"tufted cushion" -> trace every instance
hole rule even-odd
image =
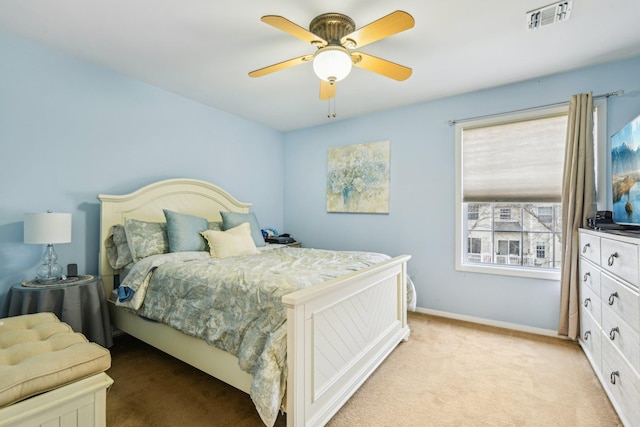
[[[82,334],[74,332],[66,323],[60,322],[53,313],[40,313],[0,319],[0,407],[6,406],[26,398],[107,370],[112,365],[109,351],[94,343],[89,343]]]

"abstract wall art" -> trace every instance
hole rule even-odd
[[[338,213],[389,213],[390,161],[390,141],[384,141],[334,147],[330,147],[328,151],[327,200],[327,211]]]

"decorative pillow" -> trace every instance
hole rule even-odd
[[[265,246],[265,241],[263,236],[255,214],[251,212],[248,213],[224,212],[220,211],[223,221],[223,230],[228,230],[244,223],[249,223],[251,230],[251,236],[256,247]]]
[[[159,223],[142,221],[128,218],[125,218],[125,225],[124,223],[125,232],[133,260],[136,262],[146,257],[153,255],[167,253],[169,252],[169,248],[166,223]]]
[[[223,231],[223,225],[222,221],[217,221],[213,222],[208,222],[208,230]]]
[[[111,233],[105,241],[105,250],[107,259],[110,265],[113,269],[117,269],[116,264],[117,266],[117,259],[118,255],[116,246],[113,240],[113,234]]]
[[[209,244],[211,257],[218,258],[225,258],[242,255],[258,253],[258,251],[251,236],[250,223],[243,223],[243,224],[225,231],[220,231],[208,230],[201,233]]]
[[[169,243],[169,248],[170,252],[198,251],[204,251],[207,249],[205,240],[199,233],[208,229],[208,224],[207,219],[195,216],[179,213],[165,209],[163,210],[167,223],[167,235]]]
[[[110,235],[105,243],[106,253],[108,261],[113,269],[120,269],[133,262],[133,259],[128,244],[124,227],[123,225],[114,225],[111,229]]]

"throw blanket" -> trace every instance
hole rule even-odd
[[[359,252],[340,252],[311,249],[282,248],[249,255],[223,259],[210,258],[207,253],[177,253],[151,256],[137,263],[124,280],[119,291],[120,298],[130,300],[121,304],[136,309],[139,315],[167,324],[187,334],[195,336],[238,357],[240,368],[254,376],[250,395],[264,423],[269,427],[275,423],[286,389],[286,344],[287,339],[286,312],[281,300],[282,295],[362,269],[391,258],[383,254]]]

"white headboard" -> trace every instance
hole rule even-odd
[[[220,211],[247,213],[251,204],[238,201],[227,192],[219,187],[207,182],[193,179],[179,178],[160,181],[141,188],[129,194],[121,195],[109,195],[101,194],[97,196],[101,203],[99,268],[99,273],[103,280],[108,298],[114,285],[114,274],[118,273],[112,269],[107,259],[105,247],[105,241],[109,235],[112,226],[118,224],[124,224],[125,217],[140,220],[158,222],[165,222],[163,208],[178,212],[206,218],[210,222],[221,221]]]

